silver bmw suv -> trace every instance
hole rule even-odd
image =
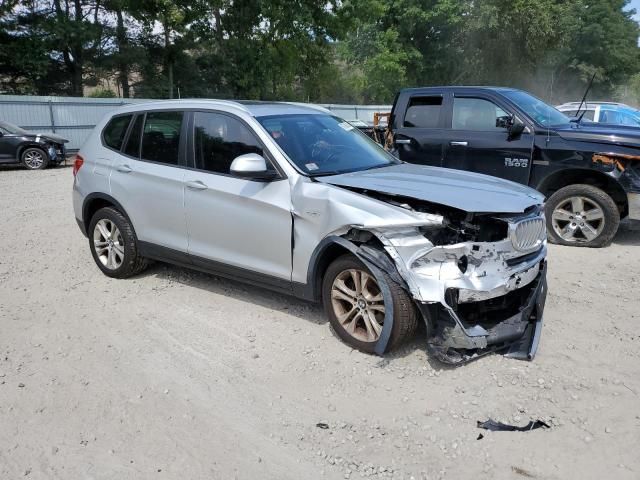
[[[140,273],[151,259],[209,272],[322,303],[334,332],[345,342],[358,350],[382,354],[411,337],[421,319],[426,325],[428,351],[442,362],[460,363],[494,351],[518,358],[533,358],[540,334],[546,291],[546,237],[541,194],[515,183],[483,175],[400,162],[352,126],[325,109],[301,104],[194,100],[180,100],[125,106],[101,121],[74,160],[73,202],[77,223],[88,239],[92,257],[105,275],[121,279]]]

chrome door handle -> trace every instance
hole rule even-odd
[[[125,164],[121,164],[116,167],[116,170],[123,173],[128,173],[132,172],[132,168]]]
[[[468,142],[466,141],[451,141],[450,144],[452,146],[468,146]]]
[[[411,140],[409,139],[395,139],[395,144],[410,144],[411,142]]]
[[[191,180],[193,181],[188,181],[186,182],[186,186],[191,189],[198,190],[206,190],[208,187],[202,182],[198,180]]]

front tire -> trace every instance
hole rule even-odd
[[[141,272],[147,267],[147,261],[139,255],[135,233],[128,219],[119,211],[111,207],[106,207],[97,211],[91,219],[88,231],[89,242],[92,255],[97,265],[104,274],[113,278],[128,278]]]
[[[328,268],[323,279],[322,289],[323,305],[333,330],[348,345],[363,352],[374,353],[385,321],[389,321],[393,311],[393,323],[390,338],[385,351],[393,349],[409,339],[415,332],[417,325],[417,317],[414,304],[408,294],[385,273],[381,272],[380,278],[371,273],[367,267],[353,255],[349,254],[338,258]],[[390,293],[390,298],[385,298],[380,287],[381,284],[385,285]]]
[[[546,215],[549,240],[553,243],[569,246],[588,247],[597,248],[606,246],[611,242],[618,229],[620,221],[620,213],[616,204],[610,196],[602,190],[591,185],[575,184],[563,188],[555,192],[546,203]]]
[[[49,158],[46,152],[39,148],[31,147],[24,150],[21,155],[21,161],[24,166],[28,169],[33,170],[41,170],[47,167],[49,162]]]

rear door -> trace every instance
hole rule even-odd
[[[442,140],[447,120],[446,115],[447,94],[425,94],[413,93],[406,101],[401,97],[397,104],[400,105],[406,102],[406,108],[401,108],[394,112],[394,152],[397,157],[406,162],[434,166],[441,166],[443,161],[444,147]]]
[[[505,119],[512,114],[506,106],[499,104],[496,100],[476,95],[471,96],[455,94],[452,99],[452,110],[450,127],[443,136],[446,144],[444,167],[476,172],[504,178],[523,184],[528,184],[531,164],[534,136],[529,129],[514,138],[510,138],[507,127],[497,126],[501,119]]]
[[[136,117],[130,130],[126,144],[120,153],[113,160],[110,178],[111,195],[121,203],[131,220],[139,240],[177,252],[183,252],[186,259],[187,241],[184,207],[184,157],[186,124],[184,111],[150,111]]]
[[[290,185],[284,176],[272,181],[250,180],[236,177],[230,173],[230,165],[237,156],[250,153],[261,154],[269,164],[268,153],[250,127],[240,119],[227,113],[210,111],[193,112],[192,119],[189,160],[191,167],[185,176],[185,208],[189,242],[188,251],[196,265],[223,271],[256,283],[276,283],[283,288],[290,288],[292,257],[292,225]]]

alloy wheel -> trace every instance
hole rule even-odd
[[[601,206],[594,201],[584,196],[573,196],[564,200],[556,206],[552,213],[552,225],[557,235],[567,242],[581,243],[590,242],[599,236],[603,231],[605,224],[605,215]]]
[[[385,307],[382,293],[374,277],[366,271],[357,269],[349,269],[343,271],[334,279],[331,290],[331,303],[337,320],[347,333],[359,341],[368,342],[374,342],[379,339],[384,321]]]
[[[42,153],[36,150],[29,150],[24,156],[24,162],[28,168],[32,169],[36,169],[41,168],[44,162],[44,157]]]
[[[107,269],[114,270],[118,269],[122,264],[124,260],[124,242],[120,231],[113,221],[107,219],[101,219],[96,223],[93,234],[93,245],[96,255],[99,260]]]

